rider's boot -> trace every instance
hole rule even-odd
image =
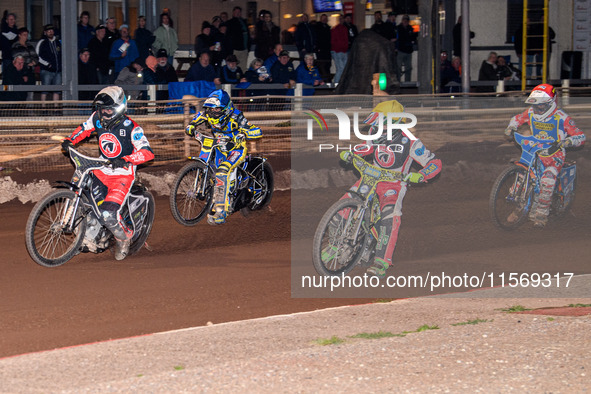
[[[542,177],[540,184],[540,190],[537,202],[537,206],[533,207],[529,218],[534,222],[534,227],[544,227],[547,222],[550,209],[551,201],[556,179],[553,169],[547,169]]]
[[[214,203],[213,212],[208,215],[208,224],[214,225],[226,223],[225,222],[227,215],[227,174],[216,174],[216,184],[214,188],[214,192],[213,199]]]
[[[388,206],[383,209],[382,213],[384,216],[379,223],[379,236],[377,240],[375,257],[373,265],[366,270],[367,274],[372,276],[383,277],[386,275],[386,270],[392,265],[392,257],[397,241],[397,237],[401,222],[401,216],[393,214],[393,206]]]
[[[122,260],[128,255],[131,242],[131,238],[123,240],[117,239],[116,240],[114,258],[119,261]]]
[[[102,211],[102,218],[105,225],[112,233],[115,239],[115,249],[114,254],[116,260],[123,260],[128,254],[133,234],[133,230],[129,228],[122,222],[118,209],[114,210],[118,205],[110,204],[106,206],[110,209]]]

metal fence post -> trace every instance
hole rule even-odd
[[[498,80],[496,87],[496,92],[499,93],[503,93],[505,90],[504,85],[504,80]]]
[[[301,111],[302,109],[302,98],[301,98],[303,94],[303,84],[298,82],[295,86],[294,93],[294,110],[297,111]]]
[[[570,94],[569,90],[570,86],[570,80],[568,79],[564,79],[561,84],[562,86],[562,106],[566,106],[570,104]]]

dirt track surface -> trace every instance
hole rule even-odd
[[[32,205],[13,201],[0,206],[0,238],[3,274],[0,278],[0,357],[204,325],[212,321],[213,327],[15,357],[0,360],[0,392],[46,391],[194,391],[199,390],[308,391],[408,389],[412,391],[449,390],[471,392],[475,389],[569,391],[583,389],[589,367],[590,317],[560,317],[552,322],[540,316],[507,314],[496,309],[518,304],[534,307],[590,303],[588,281],[567,299],[552,299],[547,292],[534,297],[467,301],[422,299],[359,307],[322,314],[301,315],[267,320],[217,325],[221,323],[372,301],[376,298],[360,299],[292,298],[290,293],[291,213],[291,192],[283,191],[275,194],[270,210],[245,218],[234,214],[226,225],[214,228],[202,223],[192,228],[182,227],[171,218],[166,195],[157,197],[155,225],[148,242],[154,251],[143,250],[119,263],[108,253],[79,255],[59,269],[40,268],[29,259],[24,244],[24,227]],[[397,251],[396,273],[407,273],[416,268],[447,267],[461,271],[461,264],[487,264],[509,273],[525,263],[513,253],[546,272],[557,272],[566,266],[578,275],[589,271],[591,209],[588,202],[591,188],[589,149],[574,153],[581,166],[579,191],[571,214],[534,233],[531,225],[510,234],[495,229],[488,218],[487,199],[492,181],[507,160],[504,150],[471,151],[458,146],[438,151],[446,166],[439,180],[428,187],[411,191],[405,200],[404,219]],[[350,335],[381,330],[396,333],[415,330],[424,324],[437,325],[440,329],[372,341],[347,339]],[[345,344],[325,347],[310,342],[335,335],[346,339]],[[480,324],[455,327],[451,324],[474,319],[488,320]],[[71,172],[44,174],[46,178],[67,179]],[[22,174],[17,182],[32,181],[30,174]],[[430,192],[440,197],[434,203]]]

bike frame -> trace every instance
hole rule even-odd
[[[229,141],[229,138],[213,138],[201,135],[200,139],[196,133],[195,138],[201,142],[201,148],[199,156],[190,156],[189,159],[200,162],[211,170],[215,175],[216,167],[213,162],[215,157],[214,152],[214,148],[224,148]],[[241,170],[246,174],[248,178],[257,179],[253,176],[253,172],[260,168],[262,169],[264,162],[268,159],[260,157],[261,161],[251,172],[247,171],[248,160],[244,160],[241,166],[237,167],[235,171]],[[208,170],[204,176],[204,181],[202,184],[203,189],[208,183],[210,174]],[[204,193],[205,190],[199,190],[199,185],[195,184],[194,183],[193,188],[198,193]],[[254,189],[250,191],[254,194],[261,191]],[[228,181],[231,181],[231,176],[234,174],[228,174]],[[197,184],[198,180],[196,177],[195,181]]]
[[[367,226],[366,231],[371,234],[377,239],[378,235],[374,225],[381,217],[381,211],[374,215],[374,209],[370,210],[368,219],[365,216],[367,209],[373,206],[376,191],[378,183],[400,181],[404,178],[401,172],[381,168],[371,164],[360,157],[349,152],[342,152],[341,159],[347,162],[351,162],[361,175],[357,191],[349,190],[350,193],[359,197],[363,203],[359,210],[354,213],[356,224],[353,235],[353,242],[357,242],[359,231],[362,225]],[[356,220],[361,218],[362,220]]]

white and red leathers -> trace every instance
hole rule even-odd
[[[400,131],[396,131],[392,141],[386,141],[380,144],[370,144],[357,147],[355,154],[361,155],[370,163],[382,168],[401,172],[405,175],[409,173],[413,162],[417,162],[423,168],[418,172],[424,177],[424,181],[434,178],[441,171],[442,165],[441,160],[437,159],[434,154],[427,149],[420,140],[411,140]],[[378,197],[382,214],[378,227],[380,232],[379,239],[387,240],[384,248],[381,243],[376,247],[375,260],[389,267],[392,263],[392,256],[397,242],[397,238],[401,222],[402,204],[407,188],[407,182],[401,181],[395,182],[379,182],[376,188],[376,193]],[[359,180],[352,188],[355,192],[359,184]],[[347,193],[344,198],[351,196]]]
[[[583,145],[586,139],[585,135],[575,124],[571,117],[562,110],[557,108],[542,117],[535,114],[533,108],[529,108],[522,113],[515,116],[509,122],[508,129],[517,130],[518,127],[524,124],[529,124],[532,135],[539,139],[547,140],[550,142],[568,142],[568,146],[577,147]],[[551,155],[547,156],[539,155],[543,166],[543,173],[540,184],[540,192],[535,201],[531,211],[532,219],[544,223],[549,213],[552,195],[557,177],[565,161],[565,149],[563,148]]]
[[[97,201],[107,226],[113,233],[117,239],[128,239],[132,234],[121,222],[119,210],[126,198],[135,180],[135,173],[137,165],[150,161],[155,157],[142,128],[127,116],[123,116],[121,120],[117,122],[108,129],[103,128],[96,111],[74,131],[68,139],[75,145],[87,138],[96,131],[100,149],[101,157],[110,160],[121,158],[132,165],[126,167],[116,168],[105,167],[92,171],[95,177],[107,190],[103,201]]]

